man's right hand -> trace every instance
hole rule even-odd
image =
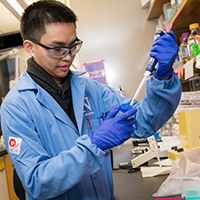
[[[132,125],[136,123],[136,122],[135,118],[131,117],[132,116],[137,112],[137,108],[133,108],[118,116],[115,115],[119,112],[120,106],[116,106],[116,107],[112,109],[109,113],[107,117],[99,127],[93,132],[88,134],[94,144],[96,144],[99,148],[103,150],[112,148],[113,147],[121,144],[132,136],[129,134],[134,131],[134,127]]]

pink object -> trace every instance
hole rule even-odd
[[[173,25],[173,21],[171,21],[169,25],[167,27],[167,31],[168,33],[171,29]]]
[[[167,198],[160,198],[156,200],[182,200],[180,199],[173,199],[169,198],[171,199]]]

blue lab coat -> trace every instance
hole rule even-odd
[[[123,103],[127,103],[131,100],[121,96],[111,88],[86,77],[82,77],[80,72],[72,72],[71,81],[71,87],[74,110],[79,130],[77,130],[73,123],[56,101],[45,90],[35,83],[26,71],[21,75],[17,84],[8,94],[4,100],[1,109],[1,123],[6,147],[9,154],[19,176],[26,191],[26,200],[38,199],[42,200],[46,199],[61,200],[113,200],[113,189],[112,170],[109,150],[103,151],[93,144],[87,134],[96,129],[99,125],[99,117],[103,114],[107,115],[110,110],[117,105]],[[152,76],[147,83],[147,93],[140,103],[136,102],[137,109],[135,131],[131,137],[147,137],[155,133],[171,116],[175,110],[179,102],[181,94],[181,85],[179,80],[175,74],[168,80],[159,80]],[[88,125],[90,120],[91,127]]]

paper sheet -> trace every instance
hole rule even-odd
[[[193,77],[194,73],[193,71],[193,67],[194,59],[191,59],[191,60],[187,62],[184,66],[185,70],[185,80],[190,79],[188,78]]]
[[[161,167],[157,166],[159,167],[141,167],[140,169],[142,173],[142,177],[152,177],[160,175],[169,174],[171,169],[171,167]]]
[[[161,160],[161,163],[162,167],[171,167],[172,165],[172,163],[170,159],[168,157],[167,159]],[[158,161],[153,163],[152,162],[151,166],[159,166],[159,162]]]

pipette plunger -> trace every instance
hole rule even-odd
[[[150,58],[150,59],[145,72],[144,75],[144,76],[137,90],[136,91],[135,95],[133,97],[131,102],[130,103],[131,107],[138,96],[142,88],[145,83],[147,78],[155,71],[156,71],[158,67],[158,63],[157,59],[153,58]],[[160,36],[165,35],[163,34],[167,34],[166,32],[162,30],[158,30],[158,32],[156,34]]]

